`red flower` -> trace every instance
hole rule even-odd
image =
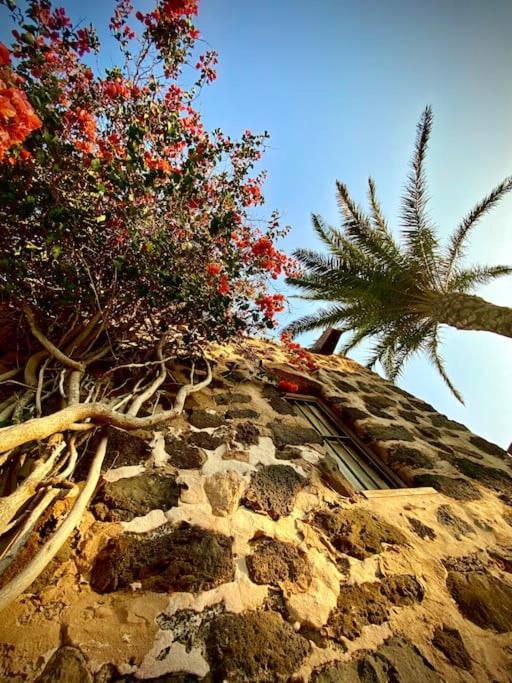
[[[276,313],[279,313],[285,310],[284,302],[285,300],[284,296],[280,294],[276,294],[272,295],[262,295],[257,298],[255,302],[261,310],[267,319],[272,320]]]
[[[0,161],[2,160],[7,150],[14,145],[22,143],[31,132],[41,127],[41,121],[33,109],[24,92],[15,87],[0,87]],[[0,86],[3,84],[0,80]]]
[[[219,294],[223,295],[228,294],[230,290],[229,281],[227,275],[222,275],[219,281],[219,282],[217,290]]]
[[[211,276],[215,276],[219,274],[221,270],[221,266],[220,264],[212,262],[207,264],[206,268],[206,272]]]
[[[173,19],[183,15],[187,16],[196,15],[198,14],[198,0],[165,0],[161,9],[166,16]]]
[[[0,66],[5,66],[10,64],[10,54],[8,49],[4,44],[0,42]]]
[[[278,383],[278,388],[285,392],[296,393],[299,389],[299,385],[295,383],[291,382],[287,380],[281,379]]]

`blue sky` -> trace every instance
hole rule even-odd
[[[217,0],[203,3],[199,23],[209,43],[220,52],[219,80],[201,99],[206,119],[236,134],[247,128],[271,131],[271,144],[264,163],[270,174],[266,186],[267,207],[278,207],[293,228],[285,243],[288,250],[301,246],[319,246],[311,230],[310,213],[317,212],[334,225],[339,221],[334,192],[336,178],[346,182],[357,200],[365,202],[367,175],[374,176],[383,208],[392,226],[398,226],[399,201],[413,145],[417,120],[427,103],[433,106],[435,119],[427,168],[430,177],[431,215],[442,237],[448,235],[467,211],[505,176],[512,174],[512,40],[512,4],[507,0],[476,1],[324,0],[314,3],[303,0],[261,0],[257,3]],[[453,380],[465,396],[466,406],[457,403],[426,359],[418,358],[409,363],[398,384],[478,433],[506,447],[511,442],[510,395],[512,387],[512,340],[485,333],[445,330],[443,355]],[[512,263],[512,195],[476,229],[467,254],[467,263]],[[509,276],[477,292],[492,302],[512,307],[512,280]],[[290,319],[311,309],[302,302],[291,301]],[[351,355],[364,362],[365,349]]]
[[[420,113],[427,104],[433,105],[435,119],[427,168],[430,180],[431,215],[442,237],[450,234],[464,214],[505,176],[512,174],[512,40],[512,3],[508,0],[385,0],[265,0],[202,0],[198,24],[210,46],[220,51],[218,81],[201,95],[199,106],[209,127],[219,127],[235,137],[247,129],[271,132],[271,142],[263,163],[270,173],[265,188],[267,203],[257,217],[264,218],[276,207],[293,229],[283,245],[288,252],[299,246],[318,247],[310,224],[310,212],[317,212],[334,225],[339,221],[334,192],[336,178],[347,183],[357,201],[365,202],[367,175],[375,177],[381,202],[392,227],[398,225],[398,207]],[[512,439],[512,422],[509,417],[512,385],[512,341],[485,333],[445,330],[443,354],[451,376],[466,399],[465,407],[457,403],[426,359],[418,358],[409,363],[398,384],[483,436],[506,447]],[[512,263],[512,194],[476,230],[467,253],[467,263]],[[72,16],[103,23],[112,6],[105,0],[62,0]],[[480,289],[479,295],[501,305],[512,306],[512,276]],[[310,310],[305,304],[292,299],[284,322]],[[351,353],[356,360],[365,361],[365,349]],[[137,8],[148,9],[152,3],[135,1]],[[312,340],[311,334],[301,340],[305,345]]]

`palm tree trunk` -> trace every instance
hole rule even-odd
[[[434,304],[434,316],[442,323],[463,330],[478,330],[492,332],[503,336],[512,337],[512,308],[495,305],[477,296],[460,293],[447,293],[439,296]]]

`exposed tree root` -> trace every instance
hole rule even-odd
[[[103,437],[98,446],[85,485],[67,516],[48,542],[44,544],[23,570],[10,581],[5,587],[0,590],[0,611],[6,607],[30,586],[54,558],[75,528],[79,525],[83,514],[94,492],[100,477],[102,463],[105,457],[107,445],[107,437]]]
[[[59,343],[66,344],[64,353],[38,329],[31,311],[27,309],[25,313],[33,335],[44,348],[29,357],[24,370],[24,391],[15,393],[0,405],[0,419],[12,418],[13,425],[0,429],[0,575],[13,564],[36,529],[43,515],[58,497],[78,495],[77,485],[71,481],[78,459],[77,444],[89,439],[87,432],[106,424],[125,430],[147,430],[182,414],[187,396],[206,387],[212,380],[212,368],[206,359],[207,377],[194,385],[194,363],[189,383],[180,388],[169,409],[155,413],[160,394],[168,396],[168,392],[159,390],[168,377],[163,338],[157,347],[157,361],[134,362],[113,368],[98,376],[88,372],[88,367],[108,354],[111,349],[109,344],[99,343],[105,337],[103,325],[99,314],[78,330],[68,330]],[[49,563],[78,524],[98,482],[107,446],[107,438],[102,438],[90,468],[86,483],[68,515],[57,530],[20,573],[10,580],[0,592],[0,609],[6,606],[28,587]],[[132,368],[138,376],[133,386],[130,373],[114,385],[114,371]],[[9,382],[21,368],[0,375],[0,382]],[[140,410],[152,400],[153,406],[149,415],[138,417]],[[152,365],[159,365],[157,375],[150,378]],[[55,401],[60,393],[61,410],[55,410]],[[42,452],[40,442],[48,438]],[[35,417],[26,420],[27,414]]]
[[[144,417],[129,416],[115,411],[103,403],[81,403],[69,406],[50,415],[32,419],[20,424],[7,427],[0,429],[0,454],[34,440],[42,440],[52,435],[69,429],[71,424],[90,420],[97,424],[108,424],[128,431],[153,427],[176,417],[181,414],[187,396],[204,388],[211,382],[212,374],[208,364],[208,374],[206,379],[194,385],[186,385],[180,388],[176,397],[175,403],[172,409]]]

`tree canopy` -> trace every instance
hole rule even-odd
[[[283,296],[268,292],[268,283],[290,268],[290,260],[274,246],[282,232],[277,213],[272,214],[265,229],[256,229],[250,219],[251,207],[262,206],[264,173],[254,172],[269,135],[245,131],[237,141],[217,129],[207,132],[194,105],[202,87],[215,80],[216,52],[196,53],[200,33],[192,22],[198,11],[198,0],[161,0],[151,12],[135,12],[129,0],[118,1],[109,26],[119,48],[120,63],[104,70],[96,66],[100,45],[93,26],[75,26],[62,8],[54,9],[48,0],[29,0],[24,13],[10,0],[3,0],[16,24],[12,48],[0,47],[0,296],[11,316],[20,318],[23,307],[30,307],[39,325],[47,331],[100,314],[111,339],[125,340],[143,328],[143,339],[152,344],[166,327],[187,329],[188,338],[220,339],[273,326],[275,313],[283,309]],[[196,74],[191,88],[181,86],[184,73],[189,81],[191,68]]]

